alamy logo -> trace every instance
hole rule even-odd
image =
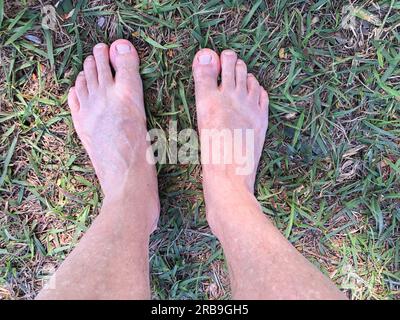
[[[201,151],[201,163],[203,164],[224,165],[233,166],[234,170],[237,175],[249,175],[254,171],[255,163],[255,136],[254,129],[203,129],[200,131],[201,145],[201,150],[197,132],[192,129],[185,129],[178,132],[176,121],[170,121],[167,136],[165,131],[161,129],[152,129],[147,134],[147,140],[151,144],[146,153],[146,158],[149,163],[170,164],[199,164],[199,152]]]

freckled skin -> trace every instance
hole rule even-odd
[[[145,139],[146,131],[142,84],[138,70],[139,58],[132,44],[126,40],[116,40],[109,49],[105,44],[95,45],[92,56],[85,59],[84,70],[78,77],[69,94],[68,101],[76,130],[90,157],[100,181],[105,197],[100,214],[77,246],[57,270],[51,281],[52,287],[45,287],[38,295],[37,299],[150,299],[148,243],[151,232],[156,228],[159,214],[159,202],[155,167],[146,160],[146,151],[150,144]],[[246,65],[231,51],[224,51],[220,58],[213,50],[203,49],[194,58],[193,66],[196,94],[196,104],[200,134],[203,129],[223,129],[232,132],[236,129],[254,129],[254,148],[249,156],[253,159],[251,170],[245,175],[235,174],[240,162],[203,164],[203,180],[207,217],[210,227],[222,244],[227,259],[234,299],[340,299],[344,297],[332,283],[307,261],[280,233],[266,218],[253,194],[256,169],[260,158],[268,123],[268,95],[253,76],[248,74]],[[220,73],[222,79],[221,86],[216,82]],[[216,152],[225,153],[223,145]],[[243,149],[248,150],[249,144],[247,140]],[[116,72],[112,75],[110,63]]]
[[[213,176],[216,172],[231,177],[235,176],[235,180],[241,180],[251,189],[253,189],[256,169],[260,158],[268,124],[268,95],[264,88],[261,87],[256,79],[252,74],[248,74],[246,65],[242,60],[238,60],[236,54],[232,51],[224,51],[231,54],[222,55],[221,59],[224,63],[225,71],[222,70],[222,80],[220,85],[217,84],[217,76],[221,69],[221,65],[219,57],[214,52],[210,52],[214,62],[209,65],[201,65],[195,59],[193,65],[193,72],[195,80],[196,96],[196,106],[200,136],[203,129],[239,129],[243,130],[250,129],[254,131],[254,154],[251,155],[254,160],[254,168],[251,174],[237,176],[236,169],[241,166],[237,163],[216,165],[203,165],[203,173],[206,177],[211,170]],[[203,149],[206,145],[203,140],[202,147],[202,154],[205,153]],[[243,148],[245,149],[246,139],[243,139],[244,144]],[[234,80],[238,73],[238,81]],[[225,152],[222,147],[220,153]],[[203,51],[207,52],[210,50],[206,49]]]
[[[114,189],[116,184],[136,163],[144,162],[142,149],[148,146],[145,142],[146,128],[146,121],[142,90],[142,84],[140,76],[136,75],[131,79],[133,83],[127,84],[115,81],[104,86],[99,86],[80,101],[79,111],[72,113],[75,128],[82,142],[92,161],[105,193],[107,193],[107,189]]]
[[[203,163],[203,185],[208,223],[214,233],[220,240],[227,260],[234,299],[340,299],[345,298],[332,282],[306,260],[280,233],[264,215],[253,193],[256,171],[263,147],[268,121],[268,95],[253,76],[248,74],[244,64],[231,49],[223,51],[220,57],[210,49],[203,49],[194,57],[193,70],[195,83],[197,115],[200,134],[205,129],[254,129],[254,169],[247,175],[239,175],[235,173],[239,163],[225,164]],[[205,59],[204,55],[212,57],[209,64],[201,63],[211,59]],[[216,82],[221,73],[221,83]],[[204,142],[201,138],[202,152],[204,147]]]
[[[139,73],[139,59],[133,45],[125,40],[116,40],[109,49],[105,44],[95,46],[92,55],[84,61],[84,70],[77,78],[75,85],[70,91],[68,100],[75,128],[93,164],[105,196],[100,214],[77,246],[58,269],[53,277],[53,288],[43,288],[37,299],[148,299],[150,295],[148,246],[150,233],[156,228],[159,215],[158,187],[155,167],[146,161],[146,151],[149,145],[145,138],[147,130],[143,99],[142,83]],[[116,48],[119,44],[129,51],[119,55]],[[115,70],[115,78],[111,72],[111,64]]]

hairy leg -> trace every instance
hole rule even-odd
[[[334,284],[301,255],[278,231],[263,213],[253,193],[256,171],[261,154],[268,123],[268,95],[253,75],[247,73],[246,64],[231,50],[223,51],[220,58],[213,50],[203,49],[196,54],[193,64],[196,95],[196,104],[201,143],[204,193],[206,205],[207,218],[211,228],[222,244],[228,263],[234,298],[247,299],[340,299],[344,297]],[[243,172],[238,171],[242,165],[233,157],[232,163],[211,161],[208,157],[220,152],[219,159],[226,159],[227,153],[234,154],[236,145],[232,148],[223,143],[210,152],[211,146],[222,129],[232,133],[236,130],[242,131],[243,138],[247,129],[254,133],[253,140],[245,138],[245,145],[241,147],[246,153],[250,170]],[[221,75],[221,85],[218,84],[218,75]],[[214,134],[209,134],[210,130],[214,130]]]
[[[39,293],[38,299],[131,299],[150,298],[148,248],[149,236],[156,227],[159,214],[158,188],[155,167],[147,162],[146,121],[143,98],[142,82],[139,73],[139,60],[136,50],[130,42],[125,40],[118,40],[109,47],[100,43],[93,48],[93,55],[85,59],[83,71],[78,75],[75,86],[70,91],[68,100],[76,130],[91,159],[105,195],[103,205],[100,214],[78,245],[62,264],[53,276],[50,285]],[[111,64],[115,71],[115,76],[112,75]]]

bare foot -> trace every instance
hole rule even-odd
[[[256,171],[263,147],[268,121],[268,94],[259,84],[255,77],[247,72],[247,66],[242,60],[238,59],[236,53],[231,50],[222,51],[221,58],[211,49],[203,49],[198,52],[194,58],[193,67],[196,95],[196,104],[201,141],[204,182],[205,193],[214,186],[221,188],[226,180],[229,184],[245,186],[249,191],[253,192]],[[234,156],[232,163],[213,163],[208,159],[204,159],[204,148],[209,142],[204,139],[204,129],[228,130],[233,134],[234,130],[242,131],[246,146],[242,149],[249,152],[246,156],[251,165],[251,170],[245,174],[240,174],[237,169],[242,165]],[[254,142],[246,138],[243,132],[247,129],[254,133]],[[223,153],[227,151],[222,145],[219,152]],[[218,86],[218,77],[221,73],[221,84]],[[234,153],[234,150],[227,150]],[[233,144],[234,148],[238,146]]]
[[[201,148],[202,154],[204,142],[202,130],[209,129],[227,129],[231,131],[238,129],[254,129],[254,148],[248,148],[253,142],[246,141],[245,150],[252,150],[253,154],[247,153],[248,158],[254,157],[254,164],[250,173],[243,176],[237,174],[236,169],[241,164],[236,161],[229,165],[223,163],[217,164],[204,164],[202,155],[203,179],[207,217],[211,229],[219,239],[224,251],[229,271],[233,296],[236,299],[340,299],[344,297],[331,282],[305,259],[280,233],[263,213],[253,193],[254,178],[263,145],[267,127],[268,99],[267,93],[253,76],[247,74],[246,66],[233,51],[223,51],[220,60],[217,54],[205,48],[197,54],[193,63],[198,120],[201,138]],[[217,78],[221,69],[222,84],[218,87]],[[223,153],[227,150],[222,148],[218,151]]]
[[[220,234],[220,222],[229,219],[224,204],[228,202],[232,205],[236,204],[240,206],[249,201],[256,201],[253,195],[256,172],[264,143],[268,120],[268,94],[259,84],[255,77],[247,72],[247,66],[242,60],[238,59],[236,53],[231,50],[222,51],[221,58],[215,52],[209,49],[202,49],[196,54],[193,64],[193,70],[195,83],[197,115],[201,146],[201,157],[203,172],[203,185],[205,197],[207,217],[209,223],[215,234]],[[231,163],[224,161],[216,163],[204,157],[215,156],[216,150],[209,145],[215,143],[219,133],[206,135],[204,133],[213,129],[228,131],[234,137],[234,131],[242,132],[242,136],[245,143],[241,151],[245,150],[245,159],[250,165],[250,170],[244,174],[239,174],[238,169],[243,165],[234,156]],[[220,159],[225,159],[227,153],[235,153],[234,149],[239,147],[234,139],[233,148],[226,148],[223,142],[219,147]],[[245,130],[253,132],[253,140],[245,136]],[[218,75],[221,75],[221,84],[218,84]]]
[[[139,57],[133,45],[128,40],[116,40],[109,49],[106,44],[97,44],[93,50],[93,56],[88,56],[84,62],[84,70],[77,77],[75,86],[69,92],[68,100],[75,128],[82,142],[90,157],[106,197],[114,197],[129,196],[129,190],[136,188],[148,188],[149,197],[156,197],[151,201],[158,204],[158,195],[156,173],[154,166],[146,162],[146,151],[149,145],[146,139],[146,119],[144,107],[142,83],[139,72]],[[112,73],[111,64],[115,72],[115,77]],[[152,218],[157,219],[158,213]]]

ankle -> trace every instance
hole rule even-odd
[[[245,221],[252,216],[263,216],[259,203],[255,197],[252,189],[243,180],[231,179],[230,178],[224,179],[214,176],[212,180],[204,179],[204,192],[207,220],[214,234],[218,237],[222,234],[224,229],[226,229],[227,224],[234,228],[240,228]]]
[[[129,221],[133,223],[140,229],[149,235],[156,229],[160,212],[160,205],[158,193],[158,189],[156,181],[150,181],[146,184],[141,185],[137,185],[136,180],[131,178],[132,179],[126,179],[125,183],[121,181],[120,185],[116,185],[115,188],[105,193],[103,204],[103,208],[108,207],[113,209],[107,210],[102,210],[103,213],[110,212],[114,215],[127,216],[125,221]],[[146,197],[146,201],[142,200]]]
[[[255,227],[254,220],[258,223],[263,222],[266,218],[261,209],[259,204],[256,199],[252,194],[242,194],[237,195],[237,199],[230,199],[228,204],[224,198],[223,201],[206,202],[206,211],[207,221],[214,235],[221,241],[235,237],[244,232],[247,232]]]
[[[225,199],[236,198],[236,195],[240,193],[244,195],[253,196],[254,192],[254,180],[251,176],[237,175],[227,170],[216,170],[209,168],[205,168],[203,165],[203,182],[205,197],[207,202],[207,198],[217,198],[216,200],[222,199],[225,203]]]
[[[157,177],[155,166],[149,163],[143,154],[146,152],[136,151],[132,153],[130,163],[126,163],[122,171],[112,170],[112,165],[107,172],[96,172],[99,179],[102,190],[107,198],[120,198],[125,195],[125,196],[129,197],[136,193],[145,194],[147,192],[153,194],[153,193],[158,194]],[[142,183],[144,181],[147,183]],[[140,153],[140,155],[136,154]]]

